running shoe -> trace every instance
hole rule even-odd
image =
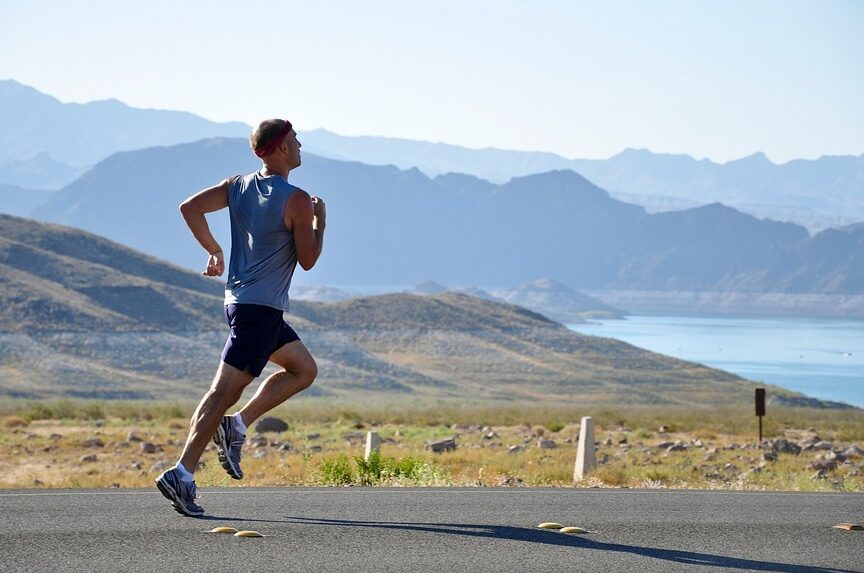
[[[162,495],[172,502],[172,506],[177,512],[187,516],[195,517],[203,515],[206,511],[194,502],[198,496],[196,485],[194,481],[183,481],[180,476],[176,466],[167,470],[160,475],[155,482]]]
[[[218,457],[221,465],[231,477],[238,480],[243,478],[243,472],[240,467],[241,453],[242,447],[245,441],[245,435],[236,429],[234,416],[224,416],[222,421],[218,427],[213,439],[217,447]]]

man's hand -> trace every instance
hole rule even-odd
[[[224,253],[220,250],[209,255],[206,268],[202,275],[207,276],[221,276],[224,271]]]
[[[316,196],[312,196],[313,212],[314,217],[318,220],[318,226],[322,226],[326,221],[326,207],[325,202],[321,198]]]

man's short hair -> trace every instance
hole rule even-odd
[[[280,137],[283,139],[292,128],[291,122],[281,119],[268,119],[261,122],[252,132],[250,136],[250,145],[254,153],[260,157],[268,155],[282,142],[277,142],[273,140]],[[269,149],[269,152],[261,154],[261,151]]]

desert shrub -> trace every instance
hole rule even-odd
[[[627,473],[622,466],[605,465],[597,468],[592,474],[595,477],[601,480],[605,484],[611,486],[619,486],[626,485],[628,480]]]
[[[56,401],[32,402],[26,412],[25,417],[32,420],[50,420],[73,419],[77,418],[77,410],[74,404],[68,400],[60,400]]]
[[[554,422],[549,422],[545,424],[545,428],[552,433],[556,433],[562,430],[562,429],[567,425],[561,422],[556,421]]]
[[[697,429],[692,432],[694,438],[705,440],[714,440],[718,438],[717,434],[713,431],[705,429]]]
[[[654,437],[654,432],[651,431],[645,428],[637,428],[635,431],[635,435],[639,438],[644,439],[648,439]]]
[[[658,468],[648,468],[642,475],[644,479],[653,482],[657,482],[664,483],[670,481],[670,476],[668,472],[662,469]]]
[[[354,482],[354,477],[348,456],[343,453],[334,457],[326,457],[322,459],[319,469],[322,482],[328,485],[338,486],[350,484]]]
[[[81,405],[79,417],[85,420],[97,420],[105,418],[105,412],[101,403],[95,402],[89,402]]]
[[[24,427],[29,425],[29,421],[25,419],[18,416],[8,416],[4,418],[3,425],[5,428],[9,428]]]
[[[358,482],[364,485],[373,485],[392,480],[421,484],[431,479],[436,480],[446,474],[443,469],[426,461],[418,456],[410,456],[399,459],[388,457],[382,457],[379,452],[373,452],[367,461],[363,456],[355,456],[354,460],[357,470]]]
[[[379,452],[372,452],[367,460],[362,456],[355,456],[354,460],[357,468],[358,480],[361,485],[371,485],[377,483],[381,480],[384,464],[381,456]]]
[[[440,473],[442,470],[433,464],[428,463],[420,457],[413,456],[409,456],[398,460],[390,459],[386,465],[386,472],[389,477],[402,478],[409,480],[416,481],[420,480],[424,475]]]

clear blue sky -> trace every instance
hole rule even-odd
[[[301,131],[321,127],[345,134],[385,135],[454,143],[469,146],[553,151],[569,157],[607,157],[631,146],[726,161],[762,150],[777,162],[826,154],[864,154],[864,1],[611,1],[607,2],[470,0],[462,1],[301,1],[118,2],[29,0],[0,6],[0,78],[18,80],[68,102],[115,98],[135,106],[193,111],[211,119],[253,122],[267,116],[288,116]]]

